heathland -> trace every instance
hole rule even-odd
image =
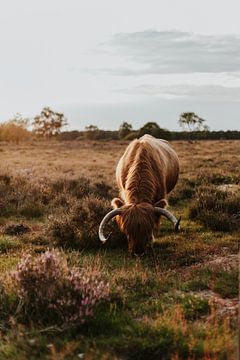
[[[101,219],[110,208],[111,199],[118,195],[115,179],[115,169],[118,161],[127,145],[128,141],[28,141],[18,144],[0,143],[0,359],[139,359],[236,359],[237,344],[238,268],[238,249],[240,218],[240,140],[210,141],[176,141],[170,142],[180,158],[181,174],[175,189],[168,197],[169,207],[176,216],[182,216],[182,231],[174,233],[170,225],[164,219],[153,245],[154,253],[139,257],[133,257],[128,254],[124,236],[120,234],[114,222],[108,226],[113,233],[109,243],[103,246],[99,241],[97,231]]]

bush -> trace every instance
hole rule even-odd
[[[75,200],[96,195],[101,198],[111,199],[114,195],[112,187],[103,182],[91,183],[89,179],[84,177],[77,179],[68,180],[66,179],[59,179],[53,182],[49,181],[31,181],[23,176],[15,176],[15,177],[2,174],[0,177],[0,216],[13,216],[29,218],[39,218],[50,212],[50,210],[54,211],[59,210],[59,207],[70,208]]]
[[[31,133],[28,130],[28,119],[24,118],[19,114],[18,114],[12,119],[7,121],[0,124],[0,141],[13,142],[19,143],[20,141],[24,141],[29,139],[31,137]]]
[[[129,141],[131,141],[137,138],[138,138],[138,131],[134,131],[130,132],[126,137],[125,135],[124,140]]]
[[[88,269],[69,269],[65,256],[57,250],[53,250],[44,253],[37,257],[27,254],[18,265],[16,270],[11,275],[14,287],[17,291],[22,303],[21,314],[23,320],[27,321],[35,319],[37,321],[45,323],[55,323],[62,324],[66,322],[72,324],[83,324],[88,318],[92,316],[95,308],[101,300],[109,298],[109,285],[102,280],[99,275]]]
[[[143,127],[138,130],[138,137],[140,137],[146,134],[149,134],[157,138],[165,139],[167,140],[171,140],[171,132],[165,129],[161,128],[160,128],[158,124],[154,122],[147,122]]]
[[[93,189],[93,193],[97,196],[101,198],[108,199],[112,199],[117,190],[116,189],[114,193],[114,189],[109,185],[102,181],[94,184]]]
[[[73,248],[77,248],[80,241],[79,237],[78,236],[78,232],[76,226],[72,223],[70,215],[61,215],[63,216],[56,217],[51,219],[50,223],[47,229],[47,235],[51,237],[54,241],[54,245],[65,247]]]
[[[23,216],[29,218],[39,217],[43,215],[50,200],[50,196],[48,187],[49,186],[45,183],[30,182],[27,178],[18,176],[14,177],[10,177],[5,175],[0,175],[0,216]]]
[[[56,245],[66,247],[82,249],[83,248],[93,248],[101,246],[98,236],[98,229],[101,221],[106,214],[111,210],[109,202],[92,195],[83,199],[76,201],[68,213],[65,214],[58,217],[53,218],[47,230],[47,232],[54,241]],[[112,238],[109,242],[112,247],[123,243],[123,236],[119,231],[116,224],[113,222],[108,225],[113,234]]]
[[[60,194],[64,193],[64,194],[68,193],[68,194],[80,199],[81,198],[88,195],[91,191],[91,189],[90,180],[86,178],[82,177],[78,179],[59,179],[51,184],[51,190],[53,194]]]
[[[37,218],[46,215],[53,214],[49,218],[46,234],[50,236],[54,241],[56,245],[73,248],[97,247],[101,244],[98,238],[98,227],[103,217],[111,210],[110,205],[110,200],[114,195],[114,189],[109,185],[103,182],[96,182],[92,183],[88,178],[82,177],[78,179],[59,179],[53,182],[49,181],[41,182],[30,182],[27,178],[18,176],[12,177],[3,174],[0,178],[0,216],[11,217]],[[115,235],[109,243],[114,246],[118,243],[119,239],[123,239],[122,235],[112,221],[109,227]],[[7,234],[14,235],[18,235],[23,232],[22,226],[18,224],[5,230]]]
[[[190,207],[190,211],[189,215],[190,219],[197,220],[205,226],[205,227],[215,231],[231,231],[239,229],[240,225],[240,196],[233,193],[224,192],[217,189],[213,186],[208,185],[200,187],[196,193],[196,197],[194,202]]]
[[[29,232],[32,230],[29,227],[29,226],[22,224],[13,224],[6,226],[4,229],[4,234],[9,235],[16,236],[24,234]]]
[[[217,185],[234,184],[238,184],[239,182],[240,181],[238,176],[232,175],[228,175],[221,173],[206,173],[204,174],[200,174],[198,175],[196,180],[197,184],[212,184]]]
[[[74,248],[93,247],[99,244],[98,235],[98,227],[102,218],[109,211],[109,207],[105,201],[92,196],[84,198],[79,201],[75,201],[75,203],[67,214],[55,218],[48,228],[48,232],[55,241],[56,244],[61,246]]]
[[[8,185],[9,185],[11,181],[11,177],[9,175],[5,174],[1,174],[0,177],[0,183],[2,182],[3,184]]]
[[[132,130],[132,125],[126,122],[124,122],[120,125],[118,133],[120,139],[124,139],[126,136],[130,134],[133,129]]]
[[[92,184],[89,179],[84,177],[81,177],[77,179],[59,179],[51,184],[51,190],[53,199],[58,195],[67,194],[78,199],[81,199],[92,194],[96,195],[100,197],[111,199],[113,196],[113,190],[111,186],[103,182],[99,182]]]
[[[171,193],[169,197],[169,201],[170,205],[175,205],[182,201],[188,200],[193,198],[194,195],[196,190],[195,189],[195,185],[196,185],[194,180],[184,179],[182,179],[181,182],[179,182]]]

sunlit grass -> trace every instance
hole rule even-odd
[[[224,232],[211,230],[196,219],[189,219],[189,208],[195,204],[197,190],[208,184],[213,189],[223,184],[238,184],[239,163],[236,156],[236,142],[207,142],[173,142],[181,161],[181,175],[177,186],[170,198],[170,209],[177,217],[182,215],[182,231],[174,234],[170,223],[164,220],[153,244],[153,251],[141,258],[129,256],[125,243],[119,244],[121,237],[115,226],[111,244],[102,245],[97,240],[97,229],[102,213],[91,207],[89,201],[83,200],[86,195],[94,199],[98,196],[98,201],[104,212],[110,205],[110,199],[117,194],[114,178],[115,164],[126,145],[125,143],[95,143],[87,142],[32,144],[3,146],[4,156],[0,178],[3,204],[0,222],[0,295],[2,286],[7,286],[8,275],[27,252],[36,256],[55,246],[65,253],[70,267],[89,269],[96,271],[110,284],[111,300],[99,307],[94,318],[82,326],[64,329],[53,324],[48,328],[32,322],[22,323],[19,319],[20,305],[13,310],[12,303],[14,298],[5,298],[4,313],[0,314],[0,359],[74,359],[82,357],[89,360],[126,359],[134,360],[157,359],[234,359],[236,355],[236,311],[229,311],[227,302],[235,303],[238,293],[238,251],[239,233],[230,231]],[[30,232],[12,236],[3,233],[9,225],[17,226],[22,223],[30,228]],[[73,244],[73,238],[61,226],[67,221],[73,227],[78,243]],[[58,234],[54,237],[49,229],[53,229],[57,223],[67,240],[63,244]],[[81,221],[85,211],[91,211],[87,216],[86,232],[83,237]],[[44,185],[40,193],[36,193],[40,183]],[[26,180],[24,169],[28,169],[29,174]],[[220,172],[219,167],[220,156],[223,164]],[[214,302],[213,296],[220,301]],[[89,218],[94,213],[95,219]]]

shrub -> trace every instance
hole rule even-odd
[[[6,185],[9,185],[11,181],[11,177],[9,175],[5,174],[1,174],[0,177],[0,182],[1,182]]]
[[[202,173],[198,175],[196,180],[197,184],[206,184],[204,185],[211,184],[217,185],[234,184],[238,184],[239,182],[239,177],[235,175],[227,175],[223,173],[206,173],[202,174]]]
[[[51,184],[51,191],[54,198],[56,195],[67,194],[78,199],[81,199],[92,194],[105,198],[112,198],[113,196],[112,192],[113,190],[111,186],[103,182],[99,182],[92,184],[89,179],[84,177],[81,177],[77,179],[60,179],[56,181]]]
[[[48,227],[47,232],[53,239],[56,245],[73,248],[80,248],[99,247],[101,244],[98,237],[98,231],[99,225],[102,219],[110,209],[108,201],[96,197],[92,195],[83,199],[80,201],[76,201],[68,213],[54,218],[53,219]],[[123,238],[116,225],[113,221],[109,226],[110,230],[114,233],[110,242],[111,247],[123,242]]]
[[[129,141],[131,141],[137,138],[138,138],[138,131],[132,131],[132,132],[128,134],[128,135],[124,137],[124,140]]]
[[[55,245],[66,247],[73,248],[77,247],[79,241],[78,234],[76,226],[72,223],[70,215],[62,215],[58,217],[56,217],[51,219],[50,223],[47,229],[47,235],[49,235],[53,240]]]
[[[192,219],[197,220],[205,226],[210,229],[217,231],[228,231],[237,230],[240,225],[240,196],[233,193],[224,192],[217,189],[213,186],[201,186],[196,193],[196,197],[194,203],[190,206],[190,210],[189,217]]]
[[[138,137],[140,137],[146,134],[149,134],[157,138],[159,138],[169,140],[171,139],[171,132],[165,129],[161,128],[160,128],[158,124],[154,122],[148,122],[142,127],[138,130]]]
[[[176,186],[176,188],[172,191],[170,195],[169,200],[170,205],[174,205],[179,203],[179,202],[191,199],[194,196],[195,192],[195,185],[196,185],[194,180],[184,179],[182,179]]]
[[[124,122],[120,125],[118,133],[120,139],[124,139],[125,137],[131,133],[132,129],[132,125],[126,122]]]
[[[114,193],[115,193],[116,193],[116,189],[115,191],[114,190],[110,185],[105,183],[106,182],[100,181],[102,182],[98,182],[93,185],[93,193],[97,196],[101,198],[108,199],[110,200],[111,199],[114,197]]]
[[[65,256],[57,250],[53,249],[44,253],[37,257],[27,254],[18,265],[16,271],[12,272],[13,285],[17,291],[22,303],[21,315],[23,320],[34,320],[46,323],[62,323],[67,322],[71,324],[75,323],[80,324],[84,323],[89,317],[93,316],[94,309],[101,300],[109,298],[109,285],[102,280],[99,275],[88,269],[69,268]]]
[[[64,208],[70,209],[76,199],[82,199],[87,197],[96,196],[110,200],[113,196],[113,188],[109,185],[103,182],[91,183],[89,179],[84,177],[77,179],[60,179],[54,182],[48,181],[29,181],[28,177],[20,176],[9,176],[4,174],[0,176],[0,216],[8,217],[13,216],[29,218],[39,218],[50,212],[58,212]]]
[[[239,180],[237,176],[231,175],[226,175],[222,173],[199,173],[196,178],[192,179],[181,179],[174,189],[171,193],[169,198],[169,202],[172,206],[182,201],[192,199],[196,192],[197,187],[209,186],[214,185],[219,185],[238,184]]]
[[[29,227],[29,226],[22,224],[13,224],[6,226],[4,229],[4,234],[15,236],[16,235],[21,235],[29,232],[32,230]]]
[[[31,182],[25,177],[15,176],[17,177],[7,177],[5,174],[0,177],[0,216],[24,216],[30,218],[38,217],[43,215],[50,200],[50,196],[48,187],[48,183],[38,182]]]
[[[51,189],[53,194],[58,194],[67,193],[79,199],[83,197],[88,195],[91,191],[91,187],[90,180],[86,178],[82,177],[78,179],[59,179],[51,184]]]
[[[0,141],[14,142],[18,143],[21,141],[27,140],[31,137],[31,133],[28,130],[28,119],[24,118],[19,114],[18,114],[14,116],[14,118],[4,122],[0,124]]]

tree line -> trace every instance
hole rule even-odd
[[[121,124],[118,130],[113,131],[100,129],[95,125],[86,126],[84,131],[72,130],[74,131],[64,131],[64,127],[68,124],[66,118],[63,113],[54,111],[48,107],[44,107],[39,115],[36,115],[32,120],[25,118],[18,114],[9,120],[0,124],[0,141],[14,142],[18,142],[34,138],[41,139],[49,139],[56,138],[60,140],[122,140],[132,140],[140,137],[145,134],[149,134],[155,137],[170,140],[201,140],[236,139],[240,139],[240,131],[234,130],[222,131],[211,131],[207,125],[206,120],[202,118],[193,112],[184,112],[180,114],[178,122],[183,131],[171,131],[161,127],[155,122],[148,122],[138,129],[133,129],[132,124],[125,121]]]

